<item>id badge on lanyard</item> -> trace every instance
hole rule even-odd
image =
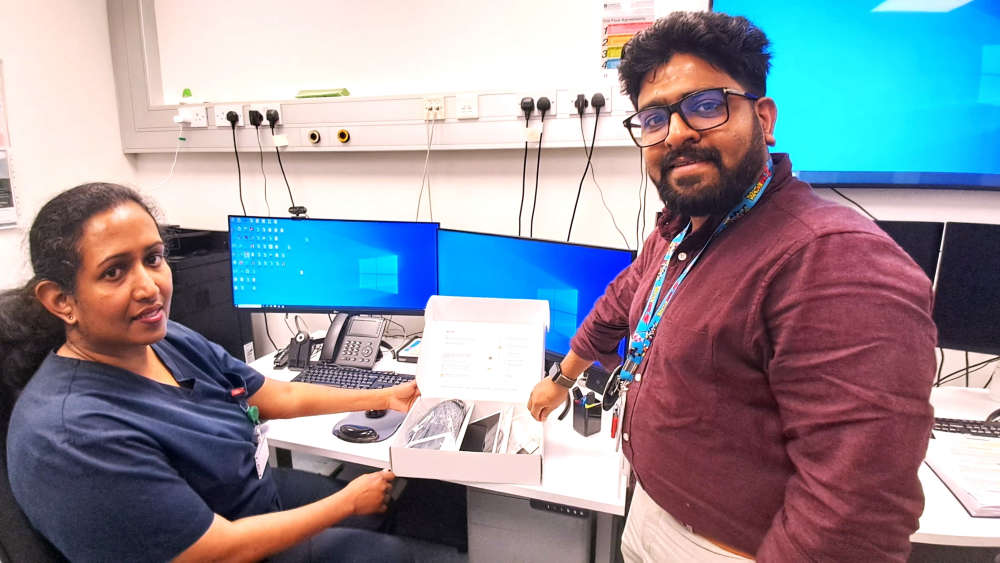
[[[639,371],[664,313],[672,301],[678,289],[714,238],[732,223],[750,211],[756,204],[768,186],[773,176],[773,161],[769,158],[765,169],[755,183],[747,189],[739,203],[732,209],[686,266],[661,299],[660,295],[664,284],[669,263],[676,249],[683,241],[691,229],[690,223],[676,235],[669,245],[638,323],[630,338],[625,360],[611,376],[617,375],[619,382],[618,403],[615,407],[615,417],[619,413],[624,419],[628,390],[633,380],[641,379]]]
[[[269,448],[265,432],[260,420],[258,407],[249,405],[246,399],[247,392],[245,386],[233,388],[230,392],[232,397],[237,400],[240,407],[243,411],[254,428],[254,434],[256,445],[254,457],[258,479],[262,478],[268,462],[269,456]]]

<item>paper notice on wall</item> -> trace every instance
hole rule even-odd
[[[602,65],[604,69],[612,70],[617,68],[620,60],[622,48],[632,36],[650,26],[655,18],[655,0],[619,0],[603,2],[602,25]]]
[[[7,126],[5,98],[4,93],[3,66],[2,60],[0,60],[0,148],[6,148],[10,146]]]
[[[0,149],[0,228],[15,225],[17,219],[14,204],[14,200],[10,177],[8,155],[7,151]]]

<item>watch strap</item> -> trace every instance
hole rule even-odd
[[[562,372],[560,362],[554,362],[550,368],[548,375],[551,380],[557,384],[567,389],[571,389],[576,384],[576,380],[568,378]]]

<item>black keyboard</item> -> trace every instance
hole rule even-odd
[[[393,386],[414,380],[414,376],[390,372],[376,371],[362,368],[342,366],[332,363],[316,363],[299,373],[292,381],[297,382],[315,383],[349,389],[379,389]]]
[[[967,420],[942,418],[935,418],[933,430],[938,431],[966,434],[993,438],[1000,437],[1000,422],[991,422]]]

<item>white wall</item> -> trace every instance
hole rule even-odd
[[[106,6],[104,0],[40,0],[29,2],[18,0],[0,0],[0,57],[3,61],[11,150],[12,183],[18,206],[18,228],[0,231],[0,289],[15,286],[28,278],[26,233],[38,208],[54,194],[85,181],[102,180],[131,183],[135,178],[132,162],[122,154],[112,74]]]
[[[20,225],[28,225],[39,205],[59,191],[86,180],[104,179],[140,185],[154,197],[169,222],[191,227],[225,229],[225,215],[240,212],[236,189],[235,163],[232,154],[181,153],[171,180],[155,190],[168,173],[173,154],[142,155],[130,160],[121,154],[112,78],[105,3],[101,0],[19,2],[0,0],[0,56],[4,61],[10,130],[13,146],[14,187],[19,198]],[[283,159],[297,202],[308,206],[313,217],[413,219],[424,160],[423,152],[288,154]],[[433,151],[430,163],[434,218],[447,227],[505,234],[516,234],[517,206],[520,199],[522,153],[518,151]],[[847,193],[879,218],[1000,223],[1000,192],[937,190],[852,190]],[[535,237],[563,240],[585,160],[582,148],[543,152]],[[597,149],[594,159],[598,178],[618,223],[630,241],[634,240],[637,193],[640,183],[638,155],[634,149]],[[609,221],[589,177],[580,204],[573,241],[621,247],[625,245]],[[12,267],[0,269],[0,287],[9,287],[24,279],[23,230],[0,231],[0,260]],[[250,213],[263,213],[262,178],[255,152],[241,153],[245,195]],[[289,204],[272,152],[265,155],[272,213],[279,214]],[[277,315],[271,316],[271,334],[281,342],[289,335]],[[650,188],[647,233],[657,207],[655,189]],[[535,153],[529,153],[529,198],[530,202]],[[270,349],[258,338],[258,351]],[[321,320],[310,323],[312,329],[321,328]]]

